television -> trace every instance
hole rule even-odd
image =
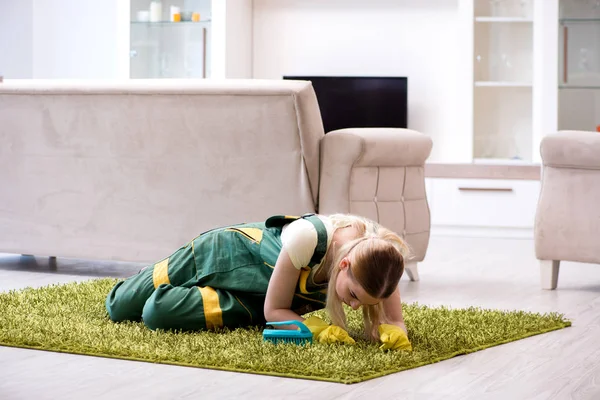
[[[336,129],[349,128],[381,127],[402,128],[407,128],[407,77],[358,77],[318,76],[289,76],[282,76],[286,80],[304,80],[311,81],[314,88],[319,105],[324,127],[326,133]]]

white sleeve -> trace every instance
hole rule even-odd
[[[308,265],[313,255],[317,245],[318,239],[317,231],[312,223],[304,219],[298,219],[287,226],[281,235],[281,239],[283,247],[287,252],[294,266],[298,269],[300,269]]]

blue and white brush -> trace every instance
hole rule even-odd
[[[313,340],[313,334],[302,322],[294,320],[288,320],[290,321],[272,322],[268,322],[267,325],[275,326],[288,325],[294,325],[298,326],[299,330],[290,330],[268,329],[263,329],[263,340],[276,344],[279,343],[291,343],[300,345],[307,344],[311,344]]]

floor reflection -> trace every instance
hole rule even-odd
[[[48,257],[43,257],[30,255],[8,254],[0,253],[0,270],[8,270],[33,272],[55,274],[76,275],[96,277],[116,277],[120,278],[130,276],[138,272],[146,264],[127,262],[77,259]]]

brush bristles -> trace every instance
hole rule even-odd
[[[288,343],[300,345],[309,344],[313,343],[312,342],[311,338],[283,338],[279,337],[281,338],[266,338],[265,340],[275,344],[282,343],[286,344]]]

